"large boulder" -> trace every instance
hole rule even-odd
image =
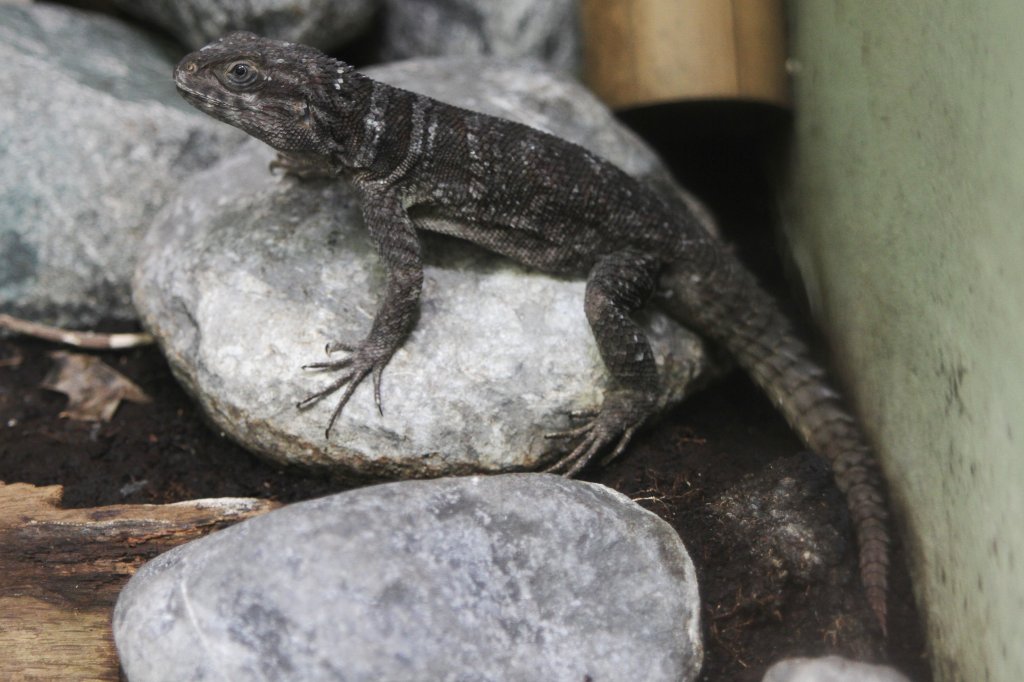
[[[114,6],[153,25],[161,27],[190,49],[197,49],[230,31],[247,30],[274,38],[307,44],[323,49],[334,49],[356,36],[366,28],[379,4],[379,0],[113,0]]]
[[[454,239],[428,239],[422,313],[414,332],[383,373],[383,415],[376,409],[369,380],[357,390],[328,439],[323,433],[334,404],[330,397],[306,411],[294,405],[331,377],[299,367],[322,358],[327,341],[357,341],[366,335],[384,288],[384,272],[362,224],[358,201],[347,183],[273,178],[266,170],[273,153],[255,141],[235,155],[187,182],[147,237],[135,279],[134,300],[147,327],[157,336],[176,374],[220,428],[252,450],[283,462],[328,466],[339,471],[374,477],[416,477],[532,469],[550,458],[552,444],[543,435],[569,427],[568,412],[598,407],[608,378],[583,313],[584,282],[548,277]],[[469,79],[466,62],[400,63],[372,74],[466,106],[515,118],[584,143],[659,187],[667,187],[666,175],[652,154],[614,121],[606,109],[570,82],[497,64],[475,65],[477,76]],[[676,403],[707,376],[709,363],[700,341],[661,314],[644,317],[666,380],[665,405]],[[675,201],[688,201],[666,188]]]
[[[182,102],[169,79],[175,58],[148,35],[105,16],[43,4],[0,7],[0,92],[4,93],[0,121],[0,311],[52,323],[88,327],[103,318],[134,320],[128,287],[137,243],[159,210],[190,175],[211,165],[222,153],[237,146],[243,135],[198,113]]]
[[[682,681],[695,679],[701,665],[700,608],[694,569],[678,536],[667,523],[607,487],[552,476],[524,474],[390,483],[289,506],[171,550],[145,565],[124,588],[114,612],[113,629],[123,668],[132,682],[167,680],[335,680],[385,682],[472,680],[480,682]]]
[[[382,56],[388,60],[405,59],[428,56],[481,56],[542,62],[550,68],[569,73],[580,72],[582,50],[577,0],[408,0],[383,0]]]

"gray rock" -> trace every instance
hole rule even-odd
[[[122,590],[113,615],[113,629],[123,668],[132,682],[163,680],[331,680],[387,682],[490,681],[678,681],[695,679],[702,659],[696,577],[681,541],[669,525],[621,495],[603,486],[536,474],[391,483],[292,505],[171,550],[145,565]]]
[[[868,607],[857,569],[856,548],[844,499],[835,486],[828,463],[809,451],[776,460],[744,477],[740,482],[710,498],[703,508],[715,548],[728,552],[732,563],[744,567],[744,575],[736,593],[719,600],[719,625],[728,629],[730,619],[745,620],[749,614],[744,609],[755,603],[757,611],[767,618],[772,605],[784,614],[791,610],[813,607],[820,622],[834,622],[849,655],[869,659],[884,655],[874,617]]]
[[[894,669],[887,666],[871,664],[848,660],[838,656],[829,656],[820,658],[793,658],[780,661],[767,670],[762,682],[909,682],[908,678]]]
[[[233,30],[248,30],[273,38],[303,43],[323,49],[334,49],[361,33],[368,25],[380,0],[112,0],[115,7],[164,29],[189,48],[196,49]]]
[[[375,408],[370,381],[357,390],[328,441],[323,432],[335,401],[328,399],[305,411],[296,410],[295,404],[329,379],[327,374],[300,370],[300,365],[322,358],[325,343],[337,339],[356,342],[366,335],[382,291],[384,273],[362,226],[358,201],[345,182],[301,182],[273,177],[266,171],[272,152],[255,141],[229,160],[189,181],[148,235],[135,280],[134,299],[146,326],[157,336],[177,376],[222,429],[251,450],[281,461],[334,467],[338,471],[378,477],[417,477],[536,468],[552,446],[542,435],[569,427],[568,411],[598,407],[607,378],[583,312],[584,281],[564,281],[526,270],[458,240],[428,239],[422,313],[416,329],[383,374],[383,416]],[[479,91],[458,80],[444,87],[446,69],[464,74],[466,65],[408,64],[402,77],[417,82],[422,90],[451,99],[465,86],[463,102],[566,133],[591,145],[637,175],[663,177],[652,155],[622,130],[594,100],[564,92],[581,88],[540,75],[477,65]],[[657,312],[646,318],[668,388],[665,403],[676,403],[711,371],[701,342]],[[398,82],[402,65],[375,74]]]
[[[429,56],[491,56],[512,59],[530,59],[546,63],[551,68],[574,74],[580,71],[582,48],[576,0],[409,0],[384,0],[383,57],[390,60]]]
[[[709,501],[706,509],[721,527],[721,533],[731,538],[731,545],[748,549],[756,567],[750,573],[765,577],[770,586],[759,586],[759,591],[782,591],[783,586],[791,582],[801,585],[825,581],[829,572],[840,566],[845,546],[845,538],[835,520],[818,510],[823,506],[822,500],[841,501],[834,489],[828,467],[821,459],[809,452],[774,461]]]
[[[154,216],[185,177],[211,164],[224,150],[235,147],[244,136],[208,119],[183,103],[169,80],[173,59],[144,34],[104,16],[36,3],[28,6],[0,6],[0,92],[5,93],[0,120],[0,310],[33,319],[68,325],[89,326],[102,317],[134,319],[128,287],[136,245]]]

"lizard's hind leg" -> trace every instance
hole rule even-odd
[[[545,471],[574,476],[599,454],[606,453],[605,462],[615,458],[623,451],[639,427],[656,411],[660,394],[657,370],[652,350],[644,332],[631,318],[630,314],[643,306],[653,291],[661,264],[656,257],[630,250],[623,250],[605,256],[595,264],[588,278],[585,297],[585,311],[603,360],[611,375],[611,385],[596,416],[581,427],[560,433],[548,434],[548,438],[575,441],[571,450]]]

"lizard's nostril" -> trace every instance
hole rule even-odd
[[[197,69],[196,62],[189,62],[185,67],[185,71],[190,74],[194,74]]]

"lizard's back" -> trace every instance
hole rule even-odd
[[[411,215],[422,228],[454,235],[502,253],[535,268],[556,273],[586,275],[597,260],[607,254],[628,248],[647,253],[664,253],[666,263],[676,257],[685,242],[704,235],[695,220],[672,209],[658,194],[604,159],[571,142],[515,122],[457,108],[430,99],[428,117],[435,116],[436,130],[425,150],[417,178],[423,173],[432,180],[422,184],[414,177],[409,184]]]

